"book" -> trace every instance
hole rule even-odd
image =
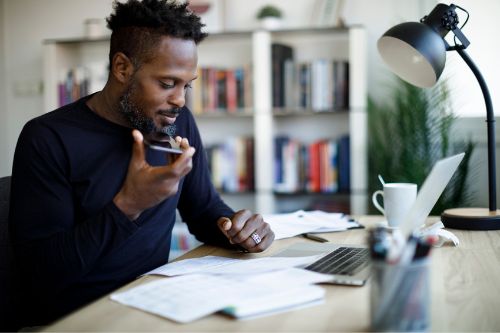
[[[349,106],[349,63],[346,61],[335,61],[333,68],[334,92],[334,108],[339,110],[343,109],[347,109]]]
[[[311,192],[320,192],[321,188],[320,175],[320,142],[314,142],[309,145],[309,179],[308,190]]]
[[[226,90],[225,88],[226,94],[226,102],[227,112],[230,113],[235,113],[238,106],[237,95],[237,84],[236,79],[235,70],[230,69],[226,71]]]
[[[272,91],[273,107],[285,107],[285,62],[288,60],[293,60],[293,51],[292,47],[283,44],[273,43],[271,47],[272,59]]]
[[[344,135],[339,140],[338,162],[339,180],[339,192],[350,192],[350,139],[349,135]]]

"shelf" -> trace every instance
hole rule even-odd
[[[347,27],[331,27],[309,28],[310,27],[302,28],[297,28],[273,30],[273,34],[280,35],[292,34],[296,35],[305,34],[344,34],[348,33],[350,29],[357,28],[362,28],[362,25],[354,25]],[[105,35],[97,38],[78,37],[72,38],[50,39],[43,40],[43,44],[66,44],[89,43],[106,41],[110,40],[111,35]],[[207,38],[214,39],[243,38],[244,37],[250,36],[256,31],[250,30],[235,30],[233,31],[226,31],[213,33],[209,33]]]
[[[252,196],[256,194],[256,192],[254,191],[233,192],[223,191],[219,189],[218,188],[218,192],[222,195],[227,196]]]
[[[205,111],[201,113],[194,113],[194,116],[198,119],[202,119],[223,118],[229,118],[227,117],[236,118],[250,118],[254,115],[252,111],[251,110],[243,109],[244,110],[245,111],[241,111],[242,109],[239,109],[235,111],[237,112],[228,112],[224,110],[209,111]]]
[[[274,195],[282,197],[293,197],[306,196],[327,197],[331,196],[340,197],[348,197],[354,195],[366,195],[366,191],[360,191],[338,192],[315,192],[302,191],[298,192],[289,193],[283,192],[273,192]]]
[[[322,111],[318,111],[310,109],[298,108],[273,108],[273,115],[279,117],[301,117],[303,116],[308,117],[312,116],[333,115],[347,115],[350,111],[349,109],[333,110],[331,109]]]
[[[333,110],[317,111],[310,109],[296,108],[292,109],[278,108],[273,108],[272,115],[278,117],[300,117],[323,116],[325,115],[330,116],[344,116],[350,112],[358,112],[354,110],[345,109],[339,110]],[[213,111],[208,111],[200,113],[194,113],[194,116],[198,119],[225,118],[229,117],[240,118],[250,118],[254,116],[254,113],[250,110],[232,112],[228,112],[225,110],[217,110]]]
[[[56,39],[47,39],[42,42],[45,44],[59,44],[57,45],[72,44],[93,43],[107,42],[110,40],[110,36],[101,36],[103,37],[95,38],[78,38]]]
[[[273,192],[274,195],[284,197],[289,197],[308,196],[316,196],[320,197],[333,196],[343,196],[348,197],[352,194],[349,192],[314,192],[300,191],[298,192],[293,192],[289,193],[285,192]]]

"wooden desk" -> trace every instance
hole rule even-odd
[[[45,329],[49,331],[143,331],[250,332],[315,332],[338,331],[369,331],[369,293],[370,283],[363,287],[352,287],[325,285],[326,297],[325,304],[257,319],[240,321],[219,314],[215,314],[188,324],[181,324],[113,302],[108,297],[104,297],[64,318]],[[453,230],[460,240],[460,246],[456,248],[448,246],[433,250],[431,268],[431,330],[436,331],[500,331],[500,231],[477,232]],[[346,232],[323,234],[333,242],[344,243],[365,243],[366,230],[352,230]],[[209,255],[240,257],[242,255],[210,246],[201,246],[181,258],[188,258]],[[296,237],[275,242],[271,248],[263,254],[242,256],[251,257],[269,256],[284,247],[296,242],[306,242],[310,240]],[[146,276],[139,279],[121,289],[123,290],[161,277]],[[366,225],[370,225],[381,217],[361,217],[360,222]]]

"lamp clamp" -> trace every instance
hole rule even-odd
[[[453,4],[448,5],[442,4],[438,4],[432,12],[422,18],[420,22],[427,25],[441,35],[441,36],[445,42],[446,50],[449,51],[467,48],[470,44],[470,42],[462,32],[458,25],[459,25],[459,18],[456,12],[456,8],[463,10],[468,14],[464,9]],[[461,44],[456,43],[456,39],[454,47],[449,45],[444,38],[451,30],[455,36],[459,40]]]

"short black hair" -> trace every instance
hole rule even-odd
[[[136,68],[149,60],[151,50],[156,46],[162,36],[167,36],[189,40],[193,40],[197,45],[208,35],[200,30],[205,26],[201,22],[199,17],[188,9],[189,2],[179,3],[174,0],[129,0],[125,3],[121,3],[115,0],[113,4],[114,12],[107,19],[107,27],[112,30],[109,56],[110,66],[114,55],[120,51],[130,58]]]

